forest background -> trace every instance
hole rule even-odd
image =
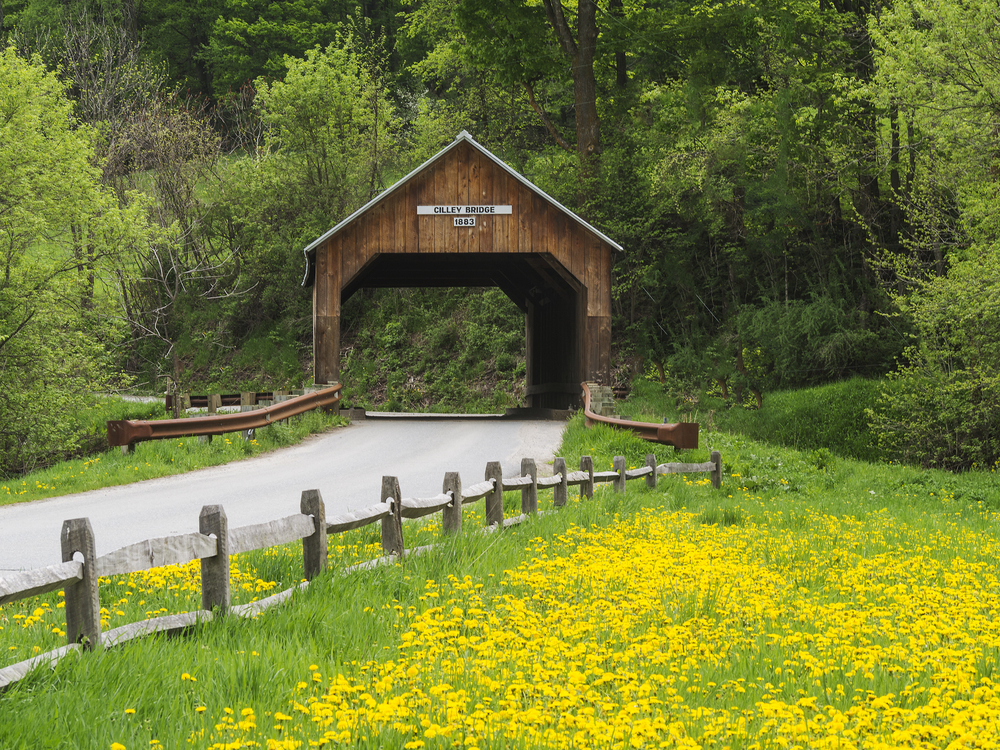
[[[943,0],[852,1],[492,0],[298,0],[266,3],[259,0],[0,0],[0,474],[11,476],[79,451],[88,426],[77,418],[92,393],[116,389],[232,391],[303,385],[311,368],[311,296],[301,284],[304,246],[452,140],[462,130],[625,247],[613,272],[616,379],[653,378],[688,402],[712,394],[731,404],[760,407],[766,393],[860,376],[880,382],[865,413],[884,457],[953,469],[993,465],[1000,456],[1000,270],[996,211],[1000,122],[1000,6]],[[516,308],[496,290],[360,291],[344,306],[344,381],[355,402],[402,408],[497,408],[517,402],[523,383],[523,322]]]

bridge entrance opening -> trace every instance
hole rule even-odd
[[[557,409],[577,407],[581,381],[610,382],[610,283],[613,254],[622,248],[512,170],[463,132],[452,144],[304,249],[308,266],[303,284],[313,286],[314,334],[314,377],[316,384],[340,382],[340,308],[358,289],[374,287],[499,287],[525,315],[526,406]]]

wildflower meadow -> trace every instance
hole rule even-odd
[[[218,619],[182,637],[144,639],[107,652],[67,658],[54,669],[41,669],[0,695],[0,746],[125,748],[526,748],[992,748],[1000,743],[1000,686],[994,683],[1000,632],[996,559],[1000,555],[993,472],[963,477],[810,455],[710,433],[702,441],[722,450],[727,469],[721,492],[699,476],[662,478],[654,491],[631,482],[623,495],[602,487],[591,501],[575,498],[559,512],[542,513],[500,534],[476,534],[482,516],[466,520],[460,538],[442,538],[436,523],[405,531],[441,541],[435,550],[380,569],[345,574],[346,564],[381,554],[374,533],[352,532],[331,549],[331,569],[290,601],[250,622]],[[154,570],[102,586],[103,615],[112,627],[126,620],[198,607],[197,562],[188,570]],[[247,601],[293,584],[302,576],[299,550],[280,548],[233,561],[234,597]],[[0,642],[21,652],[60,638],[57,595],[0,609]],[[570,429],[566,455],[583,446],[609,464],[602,450],[629,448],[637,464],[647,447],[629,437]]]

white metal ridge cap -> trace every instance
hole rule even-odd
[[[473,145],[509,174],[530,189],[544,198],[575,221],[610,245],[619,252],[623,252],[624,248],[571,210],[549,195],[543,190],[501,160],[474,140],[465,130],[459,134],[459,138],[464,135]]]
[[[303,253],[308,257],[308,253],[371,207],[387,197],[432,163],[454,148],[462,141],[467,141],[510,175],[530,189],[540,195],[577,222],[619,251],[624,251],[623,247],[546,193],[478,143],[466,130],[461,130],[452,143],[442,149],[419,166],[358,209],[303,249]]]

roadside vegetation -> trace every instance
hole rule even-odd
[[[997,571],[1000,480],[992,470],[960,474],[857,460],[830,452],[786,448],[722,431],[703,431],[701,449],[681,454],[602,427],[586,430],[579,416],[570,421],[561,452],[572,465],[585,453],[603,470],[617,454],[640,466],[650,450],[661,460],[705,461],[711,448],[723,452],[724,486],[716,492],[703,475],[661,477],[656,491],[632,481],[623,495],[605,485],[590,502],[573,496],[569,505],[499,534],[475,534],[484,522],[480,505],[468,506],[461,536],[441,539],[439,519],[404,525],[407,547],[437,541],[436,550],[378,570],[345,574],[344,566],[381,555],[377,526],[331,538],[330,569],[290,601],[249,622],[220,619],[181,637],[144,639],[100,655],[87,653],[38,670],[0,695],[0,745],[15,748],[70,744],[78,748],[384,746],[417,748],[476,747],[943,747],[967,737],[996,742]],[[102,581],[102,618],[107,626],[200,607],[198,564]],[[64,643],[61,596],[53,594],[0,609],[2,657],[9,664]],[[300,544],[232,559],[234,602],[261,598],[302,580]],[[507,493],[505,515],[519,513],[517,493]]]
[[[625,248],[615,259],[612,282],[615,386],[643,375],[764,411],[786,391],[863,377],[882,384],[866,423],[883,458],[960,471],[1000,459],[997,416],[998,329],[995,113],[997,27],[991,6],[936,0],[819,6],[770,2],[582,4],[567,22],[569,3],[517,2],[500,18],[488,0],[270,3],[92,0],[9,0],[0,13],[0,476],[6,482],[80,452],[89,428],[74,421],[92,392],[233,391],[308,386],[312,340],[311,295],[302,285],[304,247],[450,142],[462,130]],[[494,411],[519,401],[523,392],[522,319],[497,291],[359,291],[343,303],[345,386],[357,404],[406,409]],[[780,439],[797,445],[817,434],[804,428]]]
[[[144,404],[113,398],[103,398],[96,401],[86,413],[93,421],[90,427],[90,450],[82,457],[66,460],[13,479],[0,481],[0,505],[29,501],[126,484],[181,473],[251,457],[299,442],[307,436],[346,424],[347,420],[338,415],[316,410],[288,419],[288,424],[277,423],[255,431],[251,440],[238,433],[215,436],[210,443],[195,437],[137,443],[133,452],[124,454],[117,448],[108,449],[106,441],[106,419],[156,419],[165,417],[162,403]]]

